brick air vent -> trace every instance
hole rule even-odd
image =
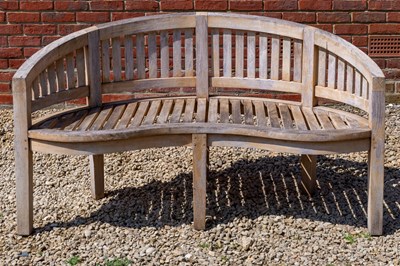
[[[368,52],[369,56],[374,57],[400,57],[400,35],[387,35],[385,36],[370,36],[369,39],[368,48]]]

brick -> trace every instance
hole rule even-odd
[[[262,0],[230,0],[230,10],[235,11],[242,11],[261,10],[262,8]]]
[[[190,0],[161,0],[160,3],[160,10],[166,11],[181,10],[192,10],[193,8],[193,2]]]
[[[45,12],[41,14],[42,20],[42,21],[46,23],[63,22],[75,22],[75,13],[69,12]]]
[[[28,10],[26,11],[33,10],[37,10],[35,11],[42,10],[52,10],[53,8],[53,1],[37,1],[25,0],[20,2],[20,10]]]
[[[395,68],[400,69],[400,58],[389,58],[391,59],[386,59],[386,67],[389,68]]]
[[[387,11],[396,10],[400,10],[400,1],[394,0],[386,0],[388,1],[380,0],[370,0],[368,6],[369,10],[378,10]]]
[[[400,69],[383,69],[383,72],[386,78],[389,79],[400,79]]]
[[[217,10],[224,11],[228,9],[228,1],[226,0],[196,0],[195,3],[195,10],[201,10],[212,11]]]
[[[375,58],[373,59],[378,66],[383,69],[384,67],[385,69],[385,59],[377,58]]]
[[[369,27],[369,33],[372,34],[399,34],[400,32],[400,28],[399,24],[371,24]]]
[[[337,0],[333,1],[333,10],[347,10],[351,11],[356,10],[366,10],[367,8],[367,1],[365,0]]]
[[[308,10],[312,11],[317,10],[331,10],[332,8],[332,4],[331,0],[322,0],[318,1],[312,0],[300,0],[298,4],[299,4],[299,10]]]
[[[59,25],[58,26],[58,34],[63,36],[77,31],[86,28],[91,26],[89,25],[85,25],[67,24],[65,25],[63,24]]]
[[[352,37],[348,35],[338,35],[338,36],[346,41],[351,43],[352,39]]]
[[[56,25],[48,24],[26,24],[28,25],[24,25],[23,30],[24,34],[31,35],[49,35],[56,34],[57,28],[57,26]]]
[[[142,1],[126,1],[125,6],[125,10],[129,10],[148,11],[157,11],[159,8],[159,4],[157,1],[151,0],[144,0]]]
[[[289,12],[287,13],[283,13],[282,16],[283,19],[301,23],[315,23],[316,21],[316,14],[313,12]]]
[[[263,16],[275,18],[280,19],[282,19],[282,13],[278,12],[266,12],[262,14],[261,15]]]
[[[33,55],[35,53],[41,49],[39,48],[24,48],[23,51],[23,53],[25,57],[29,57]]]
[[[19,9],[19,5],[18,1],[1,1],[0,4],[0,9],[3,10],[17,10]]]
[[[0,69],[7,69],[8,67],[8,59],[0,59]]]
[[[347,12],[320,12],[318,13],[317,14],[317,21],[320,23],[343,23],[350,22],[351,20],[351,15]]]
[[[0,83],[0,93],[4,94],[5,93],[11,93],[11,88],[10,83]]]
[[[334,28],[334,33],[337,34],[367,34],[368,30],[368,26],[367,25],[359,24],[344,24],[340,25],[335,25]]]
[[[9,67],[12,69],[18,69],[25,61],[25,59],[9,59]]]
[[[145,16],[145,13],[143,12],[114,12],[111,14],[112,20],[113,21],[119,20],[123,19],[132,18],[143,16]]]
[[[11,81],[13,76],[16,73],[13,71],[8,71],[4,72],[0,72],[0,82],[6,82]]]
[[[0,58],[18,58],[22,56],[22,48],[18,47],[14,47],[10,48],[9,47],[7,48],[0,48]]]
[[[92,1],[90,4],[90,10],[95,11],[103,11],[120,10],[124,10],[122,9],[124,8],[123,1]]]
[[[60,0],[62,1],[55,1],[54,5],[54,9],[57,11],[84,11],[88,10],[89,4],[88,6],[88,2],[78,1],[66,1]]]
[[[12,35],[21,34],[22,32],[22,26],[20,25],[0,25],[0,34]]]
[[[366,36],[353,36],[352,38],[352,42],[355,46],[359,47],[368,46],[368,37]]]
[[[8,47],[7,36],[0,36],[0,47]]]
[[[110,21],[110,16],[109,12],[80,12],[76,14],[76,21],[78,22],[97,23],[106,22]]]
[[[13,101],[12,99],[12,95],[8,94],[2,94],[4,95],[0,95],[0,104],[2,104],[11,105]]]
[[[387,22],[400,22],[400,12],[390,12],[388,13],[387,14]]]
[[[31,46],[40,46],[41,44],[41,37],[37,36],[11,36],[13,37],[9,37],[8,42],[9,40],[9,46],[12,47]]]
[[[5,12],[0,12],[0,22],[4,22],[5,18]]]
[[[62,36],[44,36],[42,39],[42,46],[45,46],[56,40],[60,38]]]
[[[386,20],[386,13],[382,12],[355,12],[352,14],[353,22],[356,22],[369,23],[374,22],[385,22]]]
[[[7,14],[7,18],[8,22],[31,22],[38,22],[40,21],[40,17],[39,13],[33,12],[22,12],[14,13],[16,12],[11,12]]]
[[[298,9],[298,5],[297,0],[265,0],[264,5],[264,10],[269,11],[283,11],[296,10]]]
[[[333,25],[329,24],[314,24],[311,26],[313,26],[322,30],[327,31],[333,33]]]

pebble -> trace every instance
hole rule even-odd
[[[105,178],[106,198],[94,201],[90,194],[89,165],[87,156],[65,156],[34,153],[35,211],[34,220],[35,230],[33,236],[23,237],[15,235],[15,186],[12,111],[7,109],[0,110],[0,129],[2,142],[0,167],[0,265],[63,265],[74,256],[80,257],[80,265],[106,265],[107,260],[128,260],[133,265],[288,265],[399,265],[400,251],[400,173],[400,105],[386,105],[385,195],[384,236],[371,237],[366,234],[367,178],[367,153],[322,156],[318,157],[318,180],[319,188],[312,199],[300,194],[297,179],[300,173],[299,156],[251,149],[210,147],[210,169],[207,181],[207,222],[205,231],[197,231],[192,229],[192,151],[190,147],[174,147],[142,150],[105,155]],[[349,244],[349,236],[355,241]]]

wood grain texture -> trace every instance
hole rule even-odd
[[[208,161],[209,153],[208,155],[207,138],[207,134],[193,134],[193,215],[194,219],[193,224],[194,229],[199,230],[204,230],[206,222],[206,185],[207,181]]]
[[[208,39],[207,16],[196,16],[196,94],[198,98],[204,98],[208,99],[208,90],[209,86],[208,81],[208,43],[204,41]]]
[[[114,78],[114,81],[120,81],[121,79],[122,70],[121,53],[121,44],[120,37],[116,37],[112,39],[112,62]]]
[[[225,29],[224,28],[223,35],[223,76],[226,77],[231,77],[232,73],[232,37],[231,30]]]
[[[100,154],[102,155],[90,155],[89,158],[90,175],[91,183],[91,189],[92,197],[95,199],[100,199],[104,197],[104,155]]]
[[[162,31],[160,34],[160,46],[161,46],[160,50],[161,56],[160,54],[161,64],[161,78],[164,78],[169,77],[169,50],[168,37],[169,35],[167,31]]]
[[[235,76],[238,77],[243,77],[244,73],[244,33],[241,31],[237,31],[235,35]]]

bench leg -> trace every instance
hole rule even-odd
[[[93,198],[98,199],[100,199],[104,197],[104,155],[100,154],[102,155],[93,155],[89,156],[90,164],[91,186],[91,191]]]
[[[368,158],[368,230],[371,235],[382,235],[383,211],[383,202],[384,180],[384,154],[383,149],[378,149],[375,147],[371,147]]]
[[[18,142],[19,144],[15,146],[15,151],[16,159],[15,163],[16,185],[16,194],[17,216],[17,234],[26,236],[31,234],[33,230],[33,168],[32,151],[22,142]]]
[[[193,225],[195,230],[204,230],[206,221],[206,184],[208,164],[208,159],[207,134],[193,134],[192,140],[193,142],[193,205],[194,221]]]
[[[314,194],[316,190],[317,186],[316,179],[316,165],[317,159],[316,155],[301,155],[301,179],[299,184],[302,191],[306,193],[310,196]]]

